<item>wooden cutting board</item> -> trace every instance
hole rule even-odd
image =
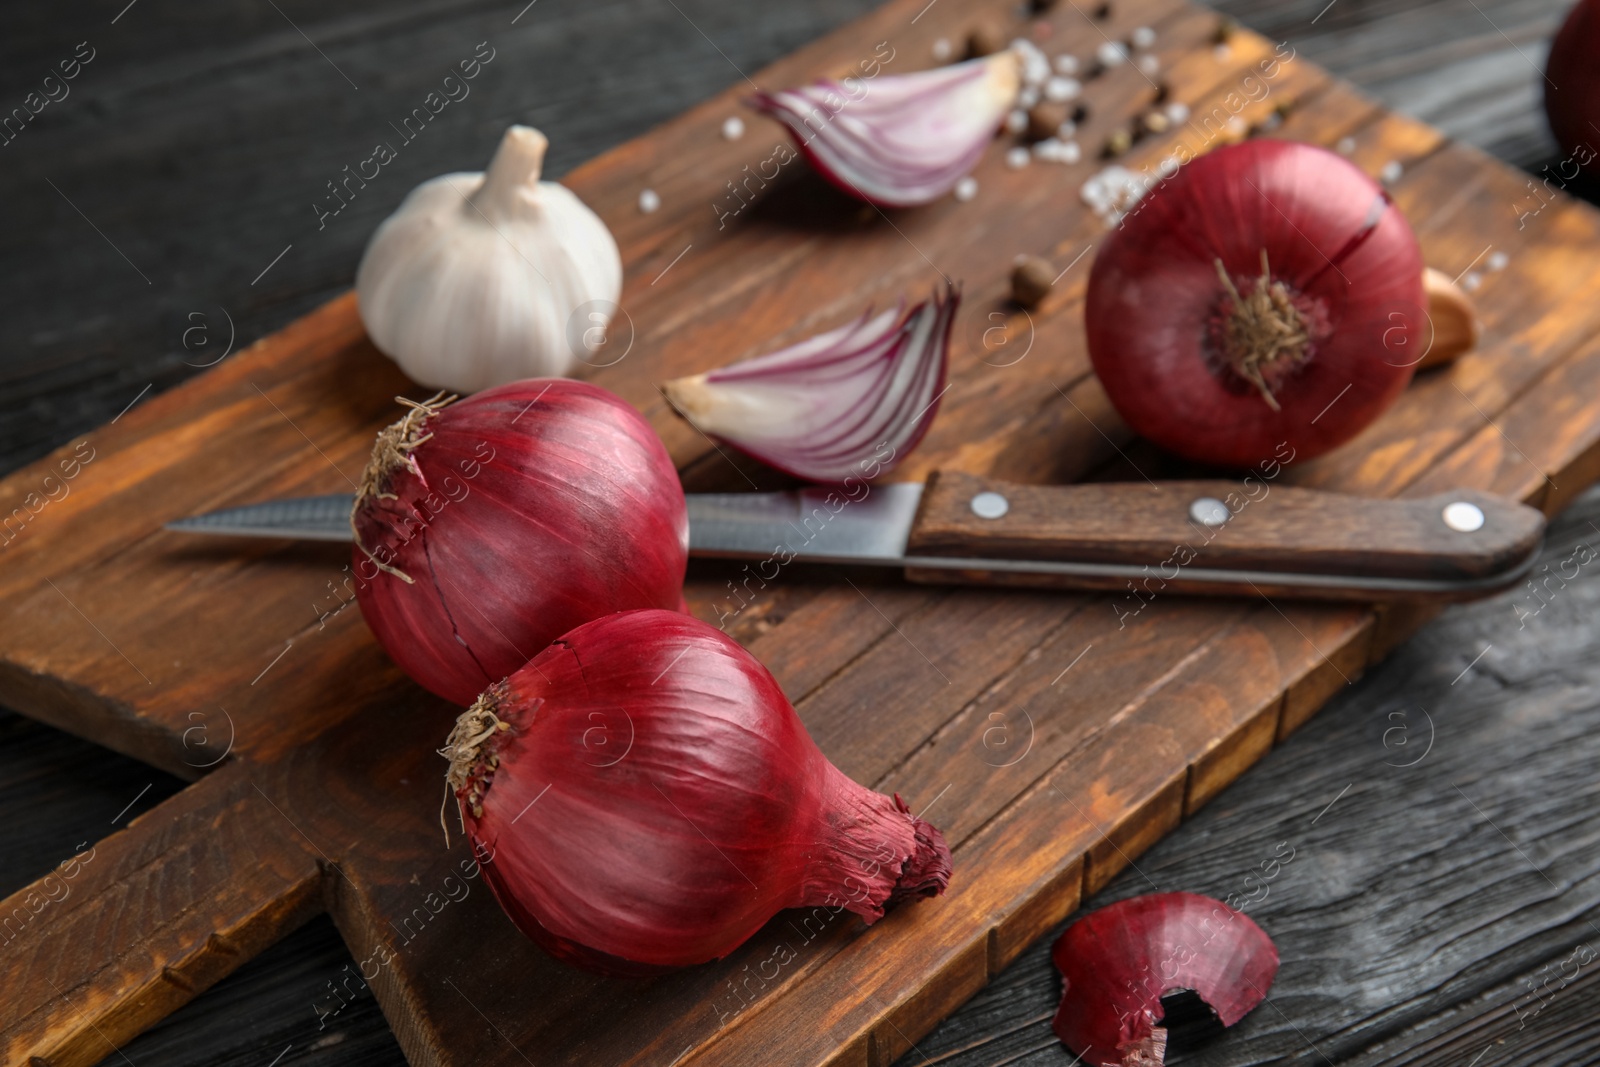
[[[514,930],[493,902],[463,841],[441,839],[442,742],[455,712],[405,680],[377,647],[341,586],[348,553],[336,545],[204,542],[160,530],[164,520],[230,504],[349,488],[397,394],[422,395],[367,343],[349,295],[0,483],[6,565],[0,579],[0,702],[195,781],[194,785],[0,905],[7,994],[0,1008],[4,1063],[92,1064],[319,910],[332,913],[357,963],[308,995],[308,1012],[330,1022],[366,977],[413,1064],[887,1064],[998,970],[1425,620],[1426,612],[1159,597],[1130,618],[1109,597],[908,586],[896,578],[789,569],[744,607],[729,598],[734,565],[694,563],[688,598],[701,619],[720,620],[773,670],[823,750],[854,779],[901,795],[945,831],[956,853],[951,891],[866,927],[848,916],[786,912],[728,960],[650,981],[605,980],[554,964]],[[1128,435],[1089,372],[1080,316],[1090,257],[1106,228],[1081,205],[1079,187],[1101,162],[1006,169],[998,146],[977,169],[978,197],[885,215],[839,197],[796,161],[761,187],[783,135],[739,107],[744,84],[576,171],[566,180],[614,229],[628,277],[607,366],[586,373],[648,413],[694,491],[778,486],[772,474],[730,459],[664,409],[655,382],[749,356],[953,277],[966,283],[948,393],[933,431],[897,477],[945,467],[1026,482],[1170,475],[1180,469]],[[1164,82],[1195,118],[1119,160],[1131,168],[1154,166],[1180,138],[1197,149],[1235,112],[1251,127],[1286,112],[1267,134],[1337,146],[1371,174],[1398,163],[1393,193],[1418,230],[1428,262],[1450,274],[1479,271],[1483,346],[1451,368],[1421,375],[1394,409],[1347,448],[1289,470],[1284,481],[1376,495],[1424,495],[1462,484],[1518,496],[1554,513],[1600,471],[1600,216],[1425,127],[1386,113],[1310,65],[1243,31],[1214,48],[1215,15],[1173,0],[1117,0],[1104,20],[1062,4],[1034,29],[1045,50],[1089,57],[1101,42],[1154,26]],[[958,42],[981,17],[1026,33],[1012,0],[972,5],[898,0],[754,76],[768,89],[884,62],[887,74],[928,67],[938,37]],[[1151,103],[1152,81],[1126,64],[1091,82],[1080,142],[1092,150]],[[1046,305],[1028,317],[1005,303],[1009,265],[1019,252],[1047,256],[1066,272]],[[737,142],[721,138],[722,119],[743,112],[750,130]],[[660,211],[637,210],[644,187],[661,195]]]

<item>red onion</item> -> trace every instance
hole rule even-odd
[[[1181,168],[1173,178],[1152,190],[1101,247],[1091,272],[1085,314],[1090,357],[1108,396],[1132,429],[1169,451],[1203,463],[1243,467],[1267,461],[1286,443],[1299,458],[1313,457],[1346,441],[1374,420],[1404,389],[1429,338],[1420,250],[1410,227],[1380,186],[1339,155],[1309,145],[1265,139],[1216,149]]]
[[[948,193],[978,163],[1020,90],[1020,61],[1015,52],[1007,51],[980,59],[914,74],[839,81],[825,79],[803,87],[755,95],[750,105],[787,125],[802,152],[823,177],[848,195],[885,207],[907,207],[929,203]]]
[[[469,705],[486,685],[507,676],[564,631],[603,614],[626,609],[679,606],[687,559],[687,506],[673,464],[654,431],[626,401],[594,385],[563,379],[534,379],[501,385],[454,404],[440,398],[417,405],[379,435],[352,513],[357,596],[366,621],[392,659],[423,687],[459,705]]]
[[[466,828],[495,895],[518,928],[559,959],[611,973],[643,974],[720,959],[746,940],[781,909],[804,906],[848,909],[871,923],[897,900],[943,893],[951,858],[940,831],[911,815],[904,803],[854,784],[822,756],[769,672],[737,643],[704,623],[674,612],[655,610],[613,614],[576,628],[480,698],[459,720],[444,751]]]
[[[850,324],[761,357],[706,373],[663,383],[667,399],[696,427],[781,470],[815,482],[840,482],[850,475],[872,477],[893,467],[917,446],[935,416],[944,388],[950,330],[960,300],[953,285],[905,313],[904,304],[873,317],[870,310]]]
[[[1191,893],[1173,892],[1138,896],[1103,908],[1073,923],[1053,945],[1052,960],[1063,976],[1063,996],[1052,1026],[1056,1034],[1084,1063],[1112,1067],[1142,1067],[1163,1064],[1167,1037],[1162,999],[1177,991],[1194,992],[1222,1026],[1231,1026],[1263,1000],[1278,968],[1278,954],[1270,939],[1249,917],[1216,900]]]
[[[1592,169],[1600,136],[1594,125],[1600,123],[1600,4],[1593,0],[1580,0],[1571,10],[1552,41],[1545,72],[1544,102],[1551,129],[1569,158],[1557,166],[1559,187],[1576,176],[1579,165]],[[1544,197],[1539,193],[1533,213],[1543,208]]]

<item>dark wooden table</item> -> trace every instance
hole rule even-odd
[[[479,166],[506,123],[530,122],[550,134],[553,176],[650,126],[870,6],[871,0],[756,6],[721,0],[536,0],[504,31],[509,5],[455,0],[354,0],[334,8],[296,0],[196,5],[160,0],[109,0],[71,9],[42,4],[9,12],[0,45],[0,106],[18,105],[60,60],[93,54],[62,98],[0,150],[0,464],[7,471],[183,378],[348,287],[366,236],[413,184],[442,171]],[[1192,1064],[1323,1063],[1579,1064],[1600,1062],[1600,911],[1600,564],[1588,564],[1537,602],[1524,593],[1449,611],[1120,876],[1090,906],[1158,888],[1259,896],[1248,909],[1277,941],[1284,964],[1267,1003],[1221,1041],[1173,1058]],[[1539,106],[1543,52],[1567,0],[1227,0],[1221,8],[1364,87],[1386,103],[1532,171],[1556,157]],[[320,1024],[314,1007],[352,963],[329,920],[319,918],[108,1059],[108,1065],[401,1064],[400,1052],[369,993]],[[0,711],[0,894],[9,893],[179,789],[179,781],[79,740]],[[901,1061],[967,1067],[1071,1063],[1047,1027],[1059,990],[1043,941]],[[311,206],[329,181],[461,56],[486,39],[498,54],[472,93],[321,231]],[[1544,560],[1556,570],[1583,545],[1600,546],[1600,494],[1586,495],[1554,526]],[[1295,856],[1263,894],[1245,879],[1285,841]]]

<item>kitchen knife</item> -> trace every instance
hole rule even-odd
[[[1255,594],[1324,600],[1469,599],[1506,588],[1529,571],[1542,541],[1544,518],[1540,511],[1507,498],[1467,489],[1415,499],[1367,498],[1264,482],[1196,481],[1039,486],[1010,484],[945,470],[927,481],[761,493],[688,494],[691,555],[751,560],[763,581],[791,562],[899,567],[914,581],[1125,591],[1146,599],[1158,593]],[[168,529],[192,533],[350,542],[350,494],[276,500],[219,510],[167,523]]]

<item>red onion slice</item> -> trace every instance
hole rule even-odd
[[[873,316],[870,310],[852,323],[758,358],[702,374],[669,381],[661,387],[668,400],[693,426],[776,468],[812,482],[837,483],[850,476],[873,477],[893,467],[917,445],[936,413],[945,383],[950,330],[959,300],[959,292],[949,285],[906,313],[903,305]]]
[[[800,149],[823,176],[847,194],[884,207],[907,207],[929,203],[948,193],[976,165],[1019,93],[1021,78],[1017,53],[1006,51],[988,57],[925,72],[871,79],[822,80],[803,87],[755,95],[750,105],[788,126]]]

